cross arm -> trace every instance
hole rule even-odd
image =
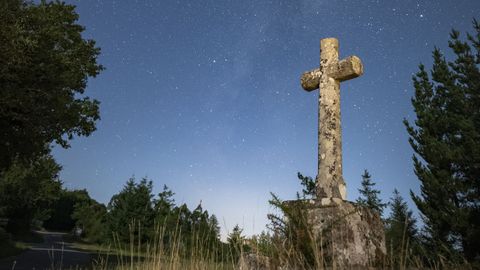
[[[363,73],[363,66],[361,61],[359,57],[355,56],[350,56],[335,64],[331,65],[327,68],[327,75],[330,77],[340,81],[344,81],[352,79],[361,76]]]
[[[322,69],[318,68],[310,71],[304,72],[301,78],[301,84],[303,89],[309,92],[319,88],[319,82],[321,75],[321,70]]]
[[[350,56],[338,62],[328,65],[325,69],[327,76],[339,81],[344,81],[352,79],[361,76],[363,73],[363,65],[359,57],[355,56]],[[319,88],[319,82],[322,75],[322,68],[319,68],[303,73],[301,80],[301,84],[303,89],[310,92]]]

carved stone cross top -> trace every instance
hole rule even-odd
[[[338,40],[335,38],[326,38],[321,40],[320,45],[320,68],[310,71],[304,73],[301,78],[301,86],[308,92],[319,88],[318,135],[318,173],[316,179],[316,194],[318,199],[325,198],[337,198],[346,199],[346,188],[342,173],[342,152],[341,129],[340,100],[340,82],[355,78],[363,74],[363,66],[360,59],[354,55],[340,61],[338,59]]]

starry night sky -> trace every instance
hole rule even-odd
[[[365,75],[341,84],[344,175],[349,200],[355,200],[364,168],[369,170],[386,201],[396,187],[412,206],[408,193],[410,189],[418,193],[419,183],[414,174],[411,159],[412,153],[402,119],[415,117],[410,101],[413,91],[411,76],[417,71],[419,62],[431,66],[431,52],[436,45],[446,53],[449,30],[472,31],[471,20],[480,13],[480,1],[457,0],[425,1],[398,0],[370,1],[281,0],[275,1],[241,0],[172,1],[168,0],[128,1],[67,0],[77,6],[81,24],[86,27],[85,37],[94,39],[103,50],[99,60],[107,69],[96,78],[89,80],[86,94],[101,101],[101,121],[97,123],[98,130],[88,138],[75,138],[70,149],[54,148],[54,155],[63,166],[61,177],[67,188],[86,188],[93,198],[107,204],[133,174],[138,179],[146,176],[153,181],[156,194],[165,183],[175,192],[176,201],[194,207],[201,201],[204,208],[218,217],[223,235],[238,222],[247,235],[261,232],[267,222],[269,192],[274,192],[284,199],[292,199],[300,188],[296,172],[315,177],[317,157],[317,92],[305,92],[298,83],[302,73],[319,66],[319,39],[327,37],[338,37],[340,44],[340,58],[355,54],[363,60]]]

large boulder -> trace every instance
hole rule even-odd
[[[293,206],[302,207],[306,213],[307,223],[311,230],[310,234],[316,239],[313,239],[322,250],[321,255],[325,265],[340,269],[367,269],[371,267],[383,265],[386,253],[384,225],[378,213],[368,208],[352,202],[346,201],[336,198],[324,198],[319,200],[311,200],[289,201],[288,203]]]

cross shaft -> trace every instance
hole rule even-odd
[[[320,46],[320,67],[311,71],[305,72],[301,78],[301,85],[308,92],[319,89],[318,132],[318,173],[316,179],[316,192],[317,198],[337,198],[346,199],[346,186],[343,178],[342,165],[341,119],[340,108],[340,82],[355,78],[363,74],[363,66],[361,60],[354,55],[340,61],[338,59],[338,40],[334,38],[321,39]]]

